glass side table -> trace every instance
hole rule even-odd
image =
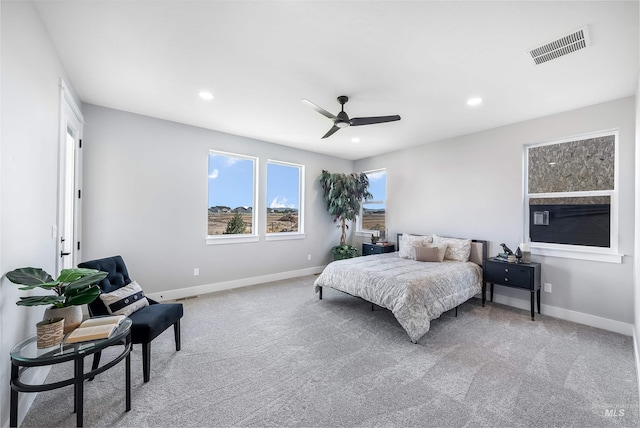
[[[125,318],[109,338],[69,344],[61,344],[50,348],[42,349],[37,349],[36,336],[31,337],[13,347],[10,352],[11,370],[10,427],[17,427],[18,419],[18,392],[38,392],[47,391],[74,384],[74,409],[78,427],[83,427],[83,390],[84,380],[92,378],[114,366],[125,358],[126,412],[131,410],[131,388],[130,367],[131,335],[130,331],[132,322],[129,318]],[[21,383],[20,376],[31,367],[45,366],[62,363],[69,361],[74,361],[74,377],[49,384],[32,385]],[[123,345],[123,351],[118,355],[103,365],[84,374],[84,357],[93,355],[112,345]]]

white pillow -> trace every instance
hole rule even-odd
[[[109,313],[113,315],[123,315],[128,316],[141,308],[150,305],[142,290],[136,281],[132,281],[131,283],[110,293],[104,293],[100,294],[100,298],[105,305]]]
[[[400,246],[398,254],[399,257],[416,260],[416,256],[415,247],[417,245],[424,246],[430,244],[432,241],[432,235],[418,235],[402,234],[400,241]]]
[[[446,238],[435,235],[433,235],[433,245],[438,246],[442,244],[447,244],[447,247],[444,258],[448,260],[460,261],[465,262],[469,260],[471,249],[471,240],[467,239],[450,238]]]

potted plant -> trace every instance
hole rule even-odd
[[[56,280],[45,271],[39,268],[27,267],[16,269],[7,273],[6,277],[15,284],[24,285],[20,290],[30,290],[38,287],[53,292],[54,294],[20,297],[16,304],[22,306],[52,305],[45,311],[44,320],[60,317],[65,319],[64,333],[69,332],[79,325],[82,320],[82,314],[81,305],[93,302],[100,294],[101,290],[96,284],[106,277],[109,273],[91,269],[79,268],[63,269]]]
[[[339,221],[341,229],[341,235],[339,245],[332,248],[331,251],[335,260],[356,257],[358,254],[356,248],[346,243],[346,231],[348,228],[347,220],[352,221],[359,215],[362,201],[371,198],[372,194],[368,190],[369,183],[368,178],[365,173],[353,173],[349,174],[337,173],[333,173],[323,170],[320,176],[320,182],[323,192],[323,198],[327,205],[327,210],[334,218],[334,222]]]

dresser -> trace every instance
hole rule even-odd
[[[529,263],[511,263],[493,258],[483,260],[483,281],[490,284],[490,301],[493,301],[494,284],[528,291],[530,291],[531,320],[535,320],[535,304],[537,300],[538,314],[540,314],[540,295],[541,273],[541,264],[533,262]],[[536,298],[534,300],[534,293]]]

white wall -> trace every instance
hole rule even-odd
[[[1,177],[0,250],[0,272],[3,276],[0,285],[0,421],[3,426],[9,425],[9,406],[10,348],[24,338],[35,334],[35,323],[42,319],[43,307],[19,307],[14,304],[23,293],[3,277],[6,272],[18,267],[29,266],[40,267],[55,275],[55,241],[52,237],[52,225],[56,224],[59,110],[59,79],[65,76],[65,72],[31,3],[2,1],[1,6]],[[23,407],[20,417],[24,416],[24,407],[35,394],[20,394]]]
[[[148,294],[196,286],[205,291],[215,290],[220,283],[237,284],[249,278],[268,278],[275,274],[321,269],[329,260],[329,249],[339,241],[339,234],[322,201],[317,179],[323,168],[335,172],[351,172],[353,162],[255,140],[91,105],[83,105],[86,122],[83,142],[84,170],[83,207],[84,211],[83,244],[83,259],[87,260],[119,254],[123,256],[131,276],[139,282]],[[209,149],[213,149],[259,157],[259,207],[265,207],[266,161],[270,159],[304,164],[306,168],[305,240],[265,241],[219,245],[205,245],[207,221],[207,182]],[[198,277],[192,275],[196,266],[201,273]],[[167,293],[163,298],[176,297],[176,293]],[[312,254],[312,261],[307,260],[307,254]],[[265,228],[263,219],[259,230]]]
[[[522,175],[524,144],[547,141],[591,131],[619,128],[620,172],[619,194],[620,204],[620,224],[619,251],[625,255],[622,264],[533,256],[534,261],[542,262],[542,281],[553,283],[553,293],[542,293],[543,312],[631,334],[633,319],[633,293],[632,282],[634,243],[634,178],[635,100],[631,97],[619,100],[408,149],[355,162],[356,171],[387,167],[388,226],[392,235],[398,232],[429,233],[490,240],[489,255],[499,253],[499,243],[504,242],[514,249],[522,240],[523,232]],[[528,294],[496,285],[497,301],[528,308]]]

